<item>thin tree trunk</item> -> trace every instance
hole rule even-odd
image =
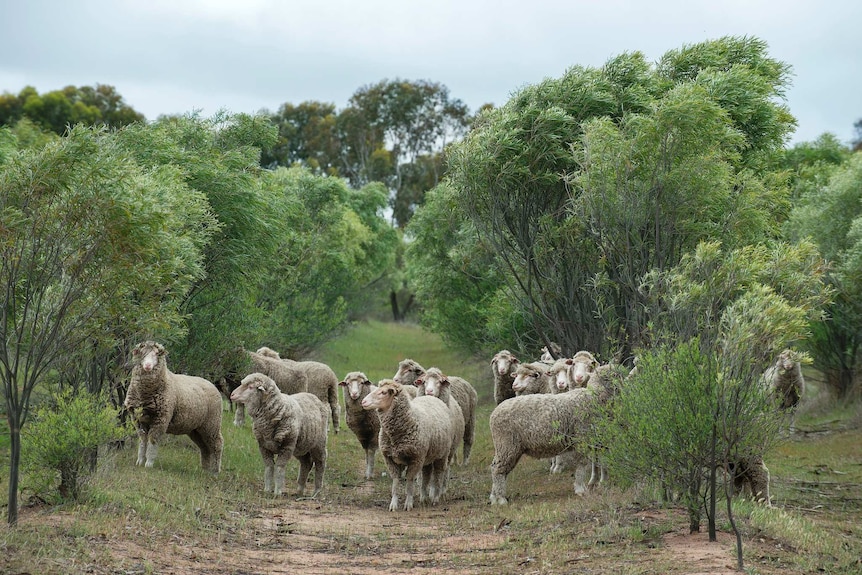
[[[726,488],[725,492],[725,496],[727,507],[728,518],[736,538],[737,556],[737,570],[742,572],[744,567],[743,564],[742,543],[741,534],[735,522],[732,510],[732,498]]]
[[[20,462],[21,449],[19,417],[15,410],[9,410],[7,416],[10,432],[10,456],[9,477],[8,500],[8,524],[16,527],[18,518],[18,493]]]
[[[717,499],[716,495],[717,483],[717,464],[716,460],[717,440],[717,427],[714,421],[712,426],[711,449],[711,469],[708,489],[710,494],[708,520],[708,533],[710,542],[717,542],[716,525],[716,517]]]

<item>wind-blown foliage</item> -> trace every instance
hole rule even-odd
[[[729,247],[778,236],[777,218],[789,211],[785,181],[759,169],[781,145],[795,122],[779,100],[787,83],[788,66],[767,57],[764,42],[750,38],[724,38],[669,52],[653,67],[637,51],[612,58],[601,68],[572,67],[562,77],[524,88],[501,108],[484,112],[470,134],[449,149],[449,197],[465,239],[472,227],[484,252],[496,255],[493,261],[511,306],[527,317],[529,328],[519,334],[532,350],[556,340],[567,355],[584,348],[626,358],[641,341],[646,322],[638,286],[650,269],[670,269],[702,240],[719,240]],[[410,232],[422,243],[427,232],[419,224]],[[478,292],[474,303],[489,297],[487,293]],[[451,249],[471,250],[467,244]]]

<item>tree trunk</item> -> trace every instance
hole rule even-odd
[[[393,321],[398,322],[402,320],[397,298],[397,292],[393,290],[390,293],[390,301],[393,317]]]
[[[709,494],[708,533],[710,542],[717,542],[716,525],[716,515],[717,499],[716,495],[717,485],[717,463],[716,459],[717,445],[717,427],[714,422],[712,426],[711,449],[711,453],[710,457],[711,463],[711,469],[708,488]]]
[[[18,518],[18,493],[20,462],[21,451],[19,417],[15,410],[10,409],[7,415],[7,419],[10,431],[10,457],[9,476],[8,499],[8,524],[16,527]]]

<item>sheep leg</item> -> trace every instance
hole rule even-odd
[[[398,493],[401,480],[401,467],[399,466],[387,457],[384,457],[389,473],[392,479],[391,492],[391,499],[389,509],[389,511],[395,511],[398,509],[399,503]]]
[[[136,465],[143,465],[146,459],[147,446],[149,441],[148,437],[148,433],[142,429],[138,429],[137,433],[139,438],[138,451]]]
[[[419,500],[421,504],[428,500],[433,504],[433,499],[436,494],[436,487],[433,483],[433,468],[431,464],[429,464],[422,467],[421,473],[420,494]]]
[[[372,448],[366,448],[366,464],[365,479],[369,480],[373,478],[373,472],[376,449]]]
[[[490,497],[490,504],[504,505],[508,502],[506,498],[507,477],[517,464],[522,454],[520,453],[509,455],[495,455],[491,465],[492,487]]]
[[[406,493],[404,509],[406,511],[412,510],[414,503],[414,495],[416,483],[416,480],[422,468],[421,462],[412,462],[407,465],[405,474],[406,488]]]
[[[313,464],[312,458],[310,454],[305,454],[305,455],[297,457],[300,463],[300,467],[297,481],[298,491],[298,495],[301,496],[304,494],[305,486],[307,482],[309,474],[312,468]]]
[[[235,426],[240,427],[244,425],[245,417],[245,408],[244,404],[236,404],[236,408],[234,418],[234,422],[233,422]]]
[[[264,492],[269,493],[273,491],[274,461],[275,454],[259,446],[259,450],[263,458],[265,470],[264,475]]]
[[[574,481],[574,488],[575,494],[580,496],[585,494],[587,490],[586,480],[587,470],[591,465],[590,463],[585,464],[582,462],[576,463]]]
[[[433,465],[431,492],[431,504],[435,505],[439,503],[440,499],[445,492],[447,487],[449,468],[448,460],[444,458],[434,462]]]
[[[202,469],[210,471],[212,466],[213,451],[198,431],[193,431],[188,434],[188,436],[199,449]]]
[[[153,467],[156,458],[158,453],[158,446],[157,442],[161,434],[154,434],[152,430],[147,436],[148,440],[146,446],[146,458],[145,467],[149,468]]]
[[[466,421],[463,443],[463,456],[461,465],[465,466],[469,464],[475,432],[474,426],[474,422],[470,421]]]
[[[321,491],[326,468],[326,454],[324,450],[324,453],[313,458],[314,471],[315,477],[315,490],[311,497],[316,497],[319,493]]]

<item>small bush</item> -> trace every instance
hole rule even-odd
[[[95,470],[98,448],[126,436],[132,430],[120,423],[117,412],[104,398],[86,393],[74,393],[68,389],[53,396],[50,402],[38,408],[33,415],[33,421],[23,429],[23,453],[27,467],[42,489],[50,488],[54,483],[58,473],[60,477],[59,494],[65,499],[78,499],[81,485],[86,477]]]

